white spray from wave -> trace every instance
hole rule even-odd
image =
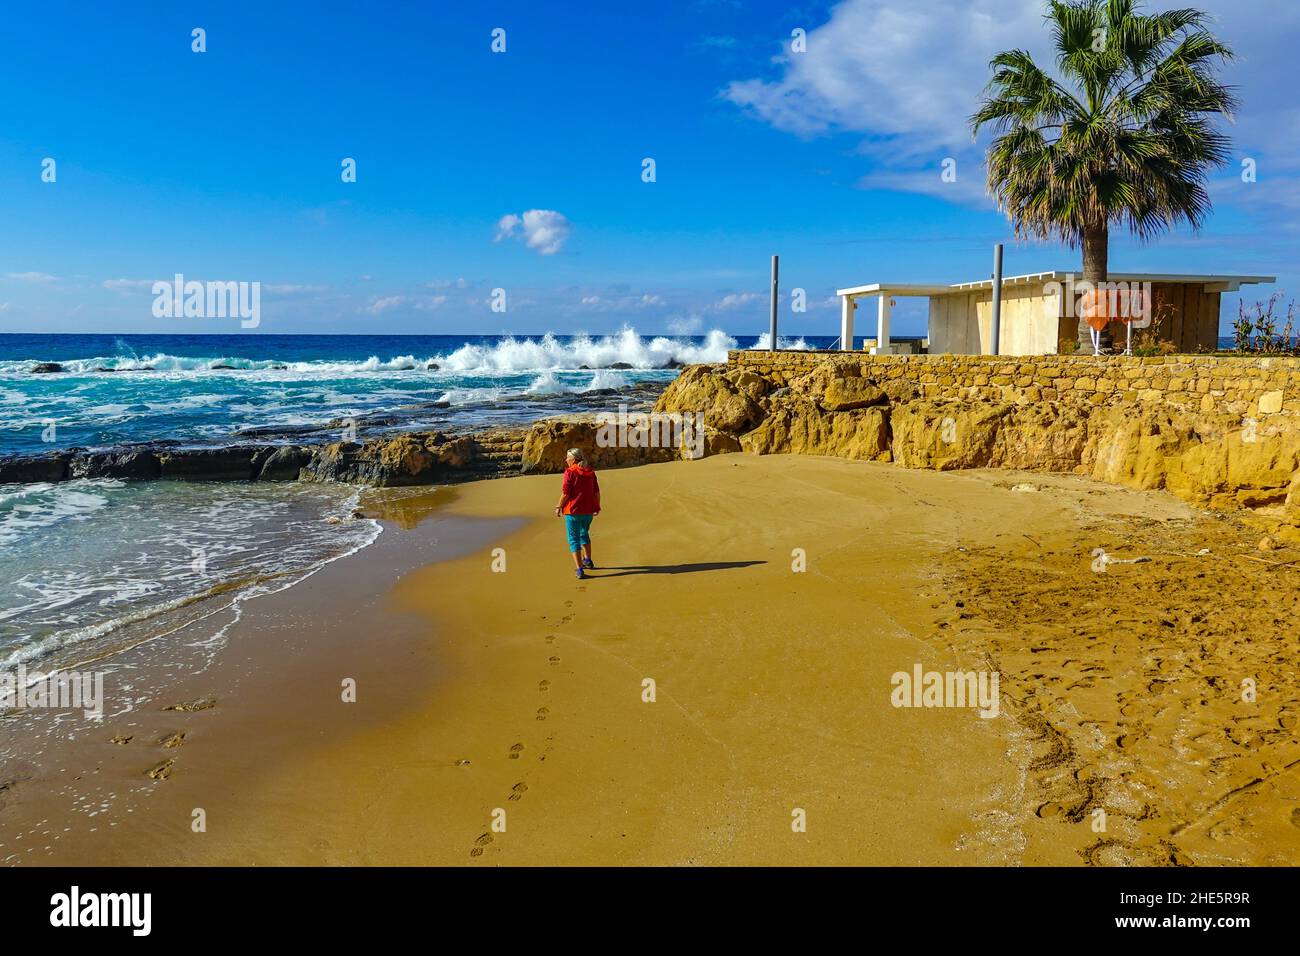
[[[628,384],[628,378],[618,370],[603,369],[594,371],[589,380],[584,383],[566,383],[559,378],[556,371],[546,370],[537,375],[527,388],[526,393],[535,395],[552,394],[581,394],[603,389],[619,388]]]
[[[778,334],[777,345],[779,350],[802,351],[814,349],[802,337],[795,339],[783,337]],[[751,347],[755,350],[767,350],[770,346],[771,339],[769,331],[758,335],[758,341]]]
[[[464,345],[440,362],[443,370],[471,373],[575,370],[583,368],[607,369],[616,364],[627,365],[634,369],[656,369],[682,365],[725,361],[727,351],[736,347],[736,340],[720,330],[710,331],[702,344],[666,337],[642,338],[634,329],[626,328],[617,334],[595,338],[581,334],[563,342],[549,333],[539,339],[510,337],[492,345]]]
[[[121,373],[138,372],[229,375],[234,373],[265,372],[281,376],[285,373],[323,377],[362,373],[424,371],[434,363],[440,373],[482,374],[609,369],[614,364],[642,370],[672,368],[681,365],[724,362],[728,350],[737,348],[737,340],[721,330],[711,330],[701,342],[664,336],[644,337],[628,326],[616,334],[594,337],[582,333],[564,341],[549,332],[541,337],[508,337],[491,344],[465,344],[448,355],[419,358],[409,354],[382,359],[376,354],[362,360],[331,360],[301,361],[214,356],[198,357],[166,354],[104,356],[64,360],[59,363],[68,374],[91,374],[103,369]],[[0,362],[0,375],[28,375],[36,359]],[[791,348],[805,347],[800,339]]]

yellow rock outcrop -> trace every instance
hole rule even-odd
[[[923,398],[915,385],[882,375],[879,380],[863,374],[858,366],[830,363],[764,377],[750,369],[708,365],[688,368],[660,399],[657,411],[703,412],[713,430],[734,440],[743,451],[760,454],[798,453],[894,462],[905,467],[945,470],[986,467],[1075,473],[1139,489],[1164,489],[1194,504],[1217,509],[1254,509],[1300,540],[1300,420],[1288,414],[1266,414],[1279,408],[1278,396],[1266,395],[1258,402],[1259,420],[1191,404],[1180,406],[1140,401],[1118,404]]]

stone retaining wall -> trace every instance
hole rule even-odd
[[[1022,404],[1052,401],[1073,405],[1107,405],[1172,406],[1184,411],[1223,414],[1251,418],[1281,415],[1300,415],[1300,357],[1222,357],[1179,355],[1154,357],[918,355],[878,356],[858,352],[746,351],[729,352],[728,365],[752,371],[781,384],[786,376],[804,374],[820,364],[859,366],[862,375],[881,381],[900,379],[914,384],[925,398],[987,401]]]

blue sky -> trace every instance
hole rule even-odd
[[[149,285],[156,279],[259,281],[263,290],[261,332],[604,332],[629,324],[645,333],[765,330],[768,256],[781,253],[783,289],[805,288],[809,310],[794,314],[783,296],[782,331],[834,335],[839,330],[834,288],[871,281],[955,282],[988,275],[993,242],[1010,239],[1005,221],[984,195],[980,150],[964,127],[994,52],[1017,45],[1040,51],[1046,43],[1038,0],[849,0],[836,4],[688,0],[680,3],[30,3],[7,10],[0,50],[0,331],[233,332],[229,319],[154,319]],[[1202,235],[1175,234],[1145,248],[1117,235],[1110,258],[1114,270],[1276,274],[1282,290],[1295,289],[1300,197],[1300,114],[1291,87],[1300,11],[1264,0],[1202,0],[1240,56],[1227,73],[1245,104],[1231,131],[1238,156],[1256,159],[1259,182],[1243,183],[1235,166],[1214,177],[1215,213]],[[1078,253],[1049,244],[1018,244],[1007,247],[1008,273],[1075,267]],[[902,302],[895,332],[920,332],[924,322]],[[506,289],[506,313],[488,308],[492,288]],[[807,31],[807,53],[788,49],[795,28]],[[339,176],[344,157],[357,161],[355,184]],[[956,160],[957,182],[941,182],[941,163]],[[195,27],[206,30],[206,53],[190,50]],[[506,52],[492,53],[492,30],[505,29]],[[40,179],[46,157],[56,160],[56,182]],[[646,157],[655,160],[656,182],[641,181]]]

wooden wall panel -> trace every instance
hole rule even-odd
[[[1171,298],[1175,305],[1175,310],[1171,320],[1172,324],[1169,339],[1181,350],[1184,346],[1184,333],[1186,322],[1188,291],[1188,286],[1181,284],[1177,284],[1173,287]]]
[[[1208,349],[1217,349],[1221,316],[1221,294],[1217,292],[1204,292],[1201,297],[1202,301],[1200,332],[1198,338],[1198,343]]]
[[[1157,338],[1162,339],[1170,339],[1172,335],[1172,320],[1166,313],[1167,307],[1171,306],[1175,309],[1180,307],[1175,297],[1178,286],[1168,283],[1155,283],[1152,290],[1153,294],[1154,306],[1153,320],[1159,317],[1159,323],[1153,321],[1153,328],[1157,328]]]

